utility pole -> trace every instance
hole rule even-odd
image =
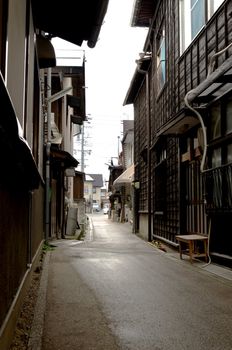
[[[118,159],[119,161],[119,157],[120,153],[119,155],[120,143],[120,136],[118,136]]]
[[[77,158],[80,162],[81,173],[82,172],[84,172],[85,168],[86,156],[86,152],[89,156],[91,153],[91,149],[86,149],[87,143],[87,142],[90,137],[88,133],[88,129],[92,126],[89,126],[91,118],[88,118],[82,125],[80,131],[78,134],[77,141],[79,146],[78,149],[76,147],[76,152],[80,151],[80,157],[77,156]],[[88,124],[85,124],[86,123]]]

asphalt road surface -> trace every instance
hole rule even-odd
[[[92,217],[95,232],[82,243],[72,240],[61,240],[54,243],[57,247],[51,254],[49,266],[49,273],[47,293],[47,300],[42,350],[72,349],[91,350],[120,350],[232,350],[232,281],[216,276],[185,261],[172,257],[147,243],[131,233],[129,224],[112,223],[103,213],[95,213]]]

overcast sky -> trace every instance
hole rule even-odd
[[[121,121],[125,119],[133,119],[133,110],[132,106],[123,106],[124,100],[136,67],[135,61],[138,57],[139,52],[142,52],[147,32],[147,29],[135,28],[130,26],[131,19],[134,0],[109,0],[109,5],[95,48],[89,49],[85,43],[80,47],[76,47],[77,50],[84,50],[86,58],[86,113],[89,118],[90,124],[86,123],[86,151],[91,151],[90,155],[85,152],[85,173],[94,173],[103,174],[103,179],[108,181],[109,173],[106,163],[110,163],[111,157],[118,157],[118,142],[122,137],[122,125]]]

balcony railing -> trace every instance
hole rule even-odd
[[[204,172],[203,177],[205,189],[206,209],[209,212],[219,212],[221,213],[232,212],[232,164],[228,164],[223,166],[208,170]]]

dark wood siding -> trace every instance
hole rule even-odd
[[[135,179],[139,179],[140,183],[139,198],[139,206],[138,210],[143,211],[147,210],[147,157],[146,159],[147,151],[147,129],[146,106],[146,89],[145,84],[141,89],[135,103],[135,122],[134,126],[135,152]]]
[[[139,88],[134,102],[135,114],[135,179],[140,181],[140,188],[137,193],[136,202],[137,213],[141,210],[153,215],[153,236],[163,239],[175,244],[175,235],[195,231],[206,234],[212,226],[212,249],[218,253],[231,255],[227,248],[231,241],[229,229],[221,235],[220,225],[231,220],[231,184],[228,179],[231,174],[231,164],[226,164],[225,155],[231,144],[232,134],[230,130],[225,134],[221,134],[218,140],[209,140],[207,156],[207,166],[211,167],[211,160],[214,149],[221,147],[222,165],[220,171],[206,174],[205,185],[215,183],[210,197],[204,185],[200,167],[200,163],[202,156],[202,148],[199,143],[198,134],[199,123],[197,119],[186,129],[180,130],[179,126],[185,126],[180,119],[191,115],[186,106],[184,100],[187,93],[206,80],[209,70],[209,66],[212,56],[229,45],[232,41],[232,0],[224,1],[183,53],[180,52],[179,0],[161,0],[156,2],[156,7],[150,30],[150,35],[145,44],[147,51],[152,53],[151,68],[149,72],[150,86],[151,145],[147,145],[149,141],[146,119],[146,88],[145,79]],[[164,85],[157,84],[157,76],[160,71],[160,33],[163,39],[163,28],[165,28],[165,48],[166,80]],[[232,46],[216,58],[214,69],[220,66],[232,53]],[[148,193],[148,176],[149,168],[146,161],[147,149],[151,151],[151,165],[152,193]],[[205,108],[200,112],[209,133],[211,120],[210,108]],[[221,105],[225,105],[232,92],[227,92],[228,96],[224,96],[220,101]],[[178,119],[179,123],[177,129],[179,133],[174,135],[173,126]],[[220,187],[215,185],[222,177],[224,184],[219,192]],[[226,201],[220,200],[226,188],[228,195]],[[151,214],[148,207],[149,200],[148,196],[152,197],[152,206]],[[226,118],[225,108],[222,108],[221,119]],[[230,171],[224,174],[225,164]],[[159,64],[157,70],[157,55]]]

